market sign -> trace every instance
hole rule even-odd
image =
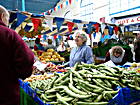
[[[127,18],[116,20],[116,23],[114,24],[119,24],[128,25],[133,24],[140,23],[140,16],[134,16],[136,17]]]

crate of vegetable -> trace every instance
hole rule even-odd
[[[44,104],[71,105],[107,105],[113,98],[114,97],[120,93],[118,93],[120,89],[119,87],[116,91],[116,87],[118,87],[118,86],[123,88],[128,87],[132,89],[140,90],[139,86],[140,82],[139,79],[139,75],[133,73],[129,75],[120,68],[116,67],[112,68],[106,66],[102,64],[100,65],[88,64],[84,64],[80,65],[76,64],[74,68],[69,69],[68,72],[60,73],[62,74],[54,73],[54,77],[52,77],[46,80],[42,80],[38,81],[30,82],[29,83],[32,89],[34,89],[36,93],[36,96],[40,98]]]

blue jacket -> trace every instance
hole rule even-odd
[[[70,57],[69,66],[72,67],[77,63],[75,62],[80,62],[78,63],[83,62],[89,64],[93,63],[94,62],[93,57],[92,49],[87,45],[83,44],[85,45],[83,45],[79,47],[75,47],[71,50]]]

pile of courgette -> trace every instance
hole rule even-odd
[[[36,92],[38,96],[42,99],[44,103],[50,104],[65,105],[107,105],[109,101],[110,100],[117,94],[119,90],[116,89],[117,86],[134,88],[138,90],[140,90],[139,85],[140,83],[139,74],[133,73],[128,75],[128,73],[123,71],[119,68],[115,67],[116,68],[112,68],[102,65],[104,64],[99,65],[89,64],[85,64],[79,65],[77,63],[73,69],[69,69],[68,72],[62,74],[54,73],[55,77],[52,77],[51,79],[40,81],[35,81],[30,83],[30,85]]]

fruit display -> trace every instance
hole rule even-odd
[[[43,71],[39,70],[36,66],[33,66],[33,69],[32,74],[35,75],[39,75],[39,74],[43,75],[45,72],[45,70],[41,70]]]
[[[100,65],[88,64],[84,64],[80,65],[76,64],[74,68],[69,68],[68,72],[61,73],[61,75],[57,73],[54,73],[55,76],[42,82],[40,81],[29,82],[31,88],[36,90],[37,95],[45,104],[70,105],[107,105],[112,98],[117,94],[119,90],[118,86],[121,87],[128,87],[133,89],[140,90],[140,78],[139,80],[140,75],[136,73],[131,73],[129,76],[127,71],[123,71],[121,68],[115,67],[111,68],[106,66],[102,64]]]
[[[67,72],[67,70],[61,65],[56,65],[51,62],[49,62],[45,65],[47,65],[45,69],[46,72]]]
[[[54,62],[61,62],[65,61],[65,58],[61,57],[54,49],[48,49],[47,52],[42,52],[42,54],[38,55],[39,60],[44,63],[47,62],[51,61]],[[38,54],[34,51],[34,52],[36,55]]]
[[[45,73],[42,75],[32,75],[24,80],[24,82],[30,82],[42,80],[46,80],[54,76],[53,74],[49,74]]]

